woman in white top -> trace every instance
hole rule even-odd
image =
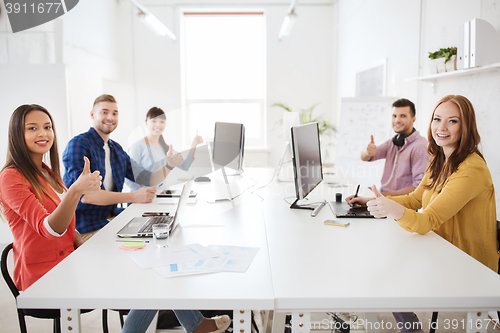
[[[167,155],[169,151],[173,152],[173,147],[165,142],[163,135],[166,124],[166,116],[164,111],[157,107],[153,107],[147,113],[146,118],[147,136],[137,141],[131,145],[128,152],[130,157],[138,164],[147,170],[154,171],[166,163],[167,159]],[[196,135],[193,141],[188,155],[184,161],[177,167],[185,171],[189,169],[194,160],[195,151],[197,146],[203,142],[202,136]],[[142,186],[127,179],[126,183],[134,192]],[[171,167],[167,164],[167,168],[172,169],[176,166]]]

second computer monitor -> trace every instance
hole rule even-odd
[[[245,132],[244,125],[240,123],[215,122],[215,127],[213,148],[213,161],[215,169],[218,169],[222,167],[227,167],[235,170],[240,174],[243,170],[243,162],[244,150]]]
[[[310,123],[308,124],[292,127],[291,131],[293,158],[294,173],[295,181],[296,197],[297,201],[305,198],[316,186],[320,184],[323,179],[320,147],[318,123]]]

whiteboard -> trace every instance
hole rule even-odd
[[[375,145],[379,145],[388,139],[392,136],[391,116],[392,112],[392,103],[398,98],[343,98],[341,101],[341,107],[340,118],[337,137],[337,161],[344,158],[353,159],[359,158],[362,150],[365,149],[370,141],[370,135],[374,136]]]
[[[397,98],[369,97],[371,98],[345,98],[341,99],[341,110],[339,124],[338,128],[336,164],[337,169],[345,176],[354,178],[362,186],[362,190],[372,185],[380,186],[380,181],[385,163],[384,159],[371,162],[365,162],[360,159],[361,150],[364,150],[370,141],[370,135],[373,135],[375,144],[379,145],[389,139],[393,134],[391,122],[392,108],[392,104]]]

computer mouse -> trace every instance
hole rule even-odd
[[[193,181],[198,182],[211,182],[211,179],[207,177],[201,176],[203,177],[199,177],[195,178],[195,180]]]

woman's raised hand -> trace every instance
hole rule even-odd
[[[203,138],[199,135],[197,134],[193,140],[191,147],[192,148],[196,148],[198,144],[199,145],[203,143]]]
[[[97,170],[93,172],[90,171],[90,162],[87,157],[84,156],[84,167],[82,172],[78,178],[70,187],[76,189],[78,193],[83,194],[88,194],[99,191],[101,186],[102,176],[100,176],[100,172]]]
[[[178,152],[173,150],[173,146],[171,145],[169,145],[169,149],[167,153],[167,164],[171,167],[173,168],[183,163],[184,161],[183,157],[182,157],[181,153]]]
[[[402,205],[394,201],[389,199],[382,195],[374,184],[371,188],[372,192],[376,195],[376,199],[367,202],[367,208],[371,215],[377,218],[387,217],[387,215],[391,215],[397,220],[401,219],[404,215],[405,209]]]

